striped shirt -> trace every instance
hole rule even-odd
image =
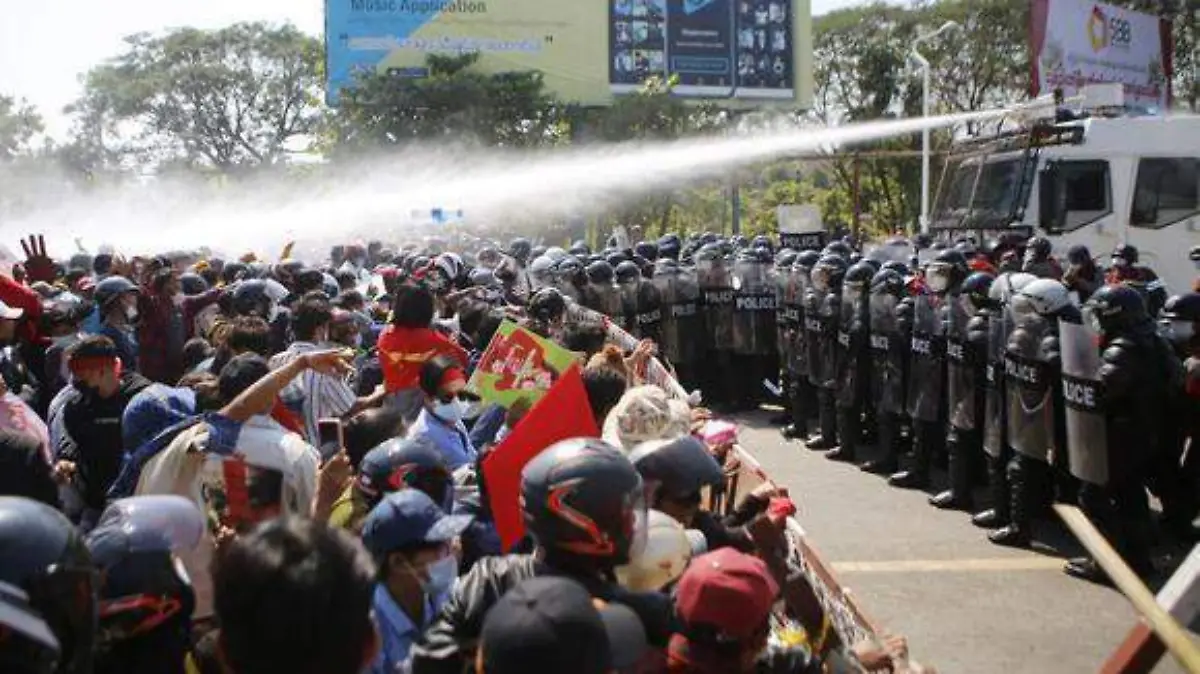
[[[288,407],[299,413],[303,421],[306,437],[311,442],[316,442],[318,437],[317,424],[321,418],[339,418],[346,414],[357,401],[356,393],[344,378],[326,375],[307,369],[283,389],[279,397]],[[287,350],[271,358],[270,367],[274,370],[285,366],[305,353],[322,350],[321,346],[308,342],[298,341],[291,344]]]

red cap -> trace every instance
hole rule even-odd
[[[765,563],[758,558],[738,551],[733,548],[722,548],[694,559],[685,571],[676,588],[676,608],[681,619],[689,626],[706,625],[716,629],[724,636],[740,640],[748,639],[760,631],[770,614],[780,589]]]

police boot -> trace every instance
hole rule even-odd
[[[838,407],[836,414],[838,436],[841,441],[840,446],[826,454],[826,458],[833,460],[851,462],[855,460],[856,452],[856,446],[861,437],[861,417],[858,409]]]
[[[914,488],[918,489],[926,487],[929,482],[929,474],[932,455],[932,446],[933,436],[940,427],[936,422],[914,421],[914,432],[912,456],[912,461],[909,469],[893,474],[888,481],[889,485],[904,488]]]
[[[834,448],[838,445],[836,415],[836,410],[834,390],[826,388],[819,388],[818,396],[819,434],[810,439],[806,444],[810,450],[825,450]]]
[[[1010,489],[1010,520],[1007,525],[988,534],[989,540],[995,544],[1014,547],[1028,547],[1032,541],[1030,532],[1035,493],[1034,477],[1026,464],[1032,460],[1016,455],[1008,465],[1008,477]]]
[[[781,429],[781,433],[785,439],[791,440],[805,438],[808,434],[808,411],[805,405],[805,393],[804,388],[808,382],[795,377],[792,381],[788,391],[789,395],[787,401],[790,423]]]
[[[941,509],[954,509],[968,511],[974,508],[971,487],[971,464],[969,452],[972,448],[968,437],[960,431],[952,429],[952,437],[947,441],[948,459],[948,473],[950,481],[950,488],[930,498],[930,504]]]
[[[898,449],[897,445],[900,428],[900,418],[896,415],[885,413],[878,417],[877,426],[877,458],[860,464],[860,469],[867,472],[885,475],[890,475],[898,470]]]
[[[972,518],[972,523],[982,528],[995,529],[1007,526],[1009,522],[1010,502],[1009,489],[1006,472],[1006,463],[1002,457],[987,456],[988,486],[992,507],[976,514]]]

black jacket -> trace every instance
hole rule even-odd
[[[56,508],[60,507],[57,487],[51,476],[51,468],[43,456],[39,442],[33,437],[14,429],[0,427],[0,495],[9,496],[20,496],[40,501]]]
[[[76,463],[75,483],[87,508],[104,509],[108,488],[120,472],[124,453],[122,430],[122,415],[130,399],[152,383],[134,371],[123,374],[118,394],[103,399],[90,390],[82,390],[80,396],[68,402],[62,412],[65,433],[58,448],[58,458]]]
[[[636,593],[598,579],[575,576],[537,560],[531,554],[481,558],[468,574],[459,579],[439,615],[412,648],[412,674],[462,674],[472,663],[486,613],[507,590],[532,577],[554,575],[567,575],[582,583],[595,598],[624,604],[636,612],[643,623],[650,644],[663,649],[677,626],[672,603],[668,595],[656,593]]]

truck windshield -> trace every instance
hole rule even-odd
[[[946,172],[932,219],[937,228],[986,228],[1007,226],[1017,210],[1021,182],[1022,158],[1013,158],[982,160],[975,158],[953,159]]]

